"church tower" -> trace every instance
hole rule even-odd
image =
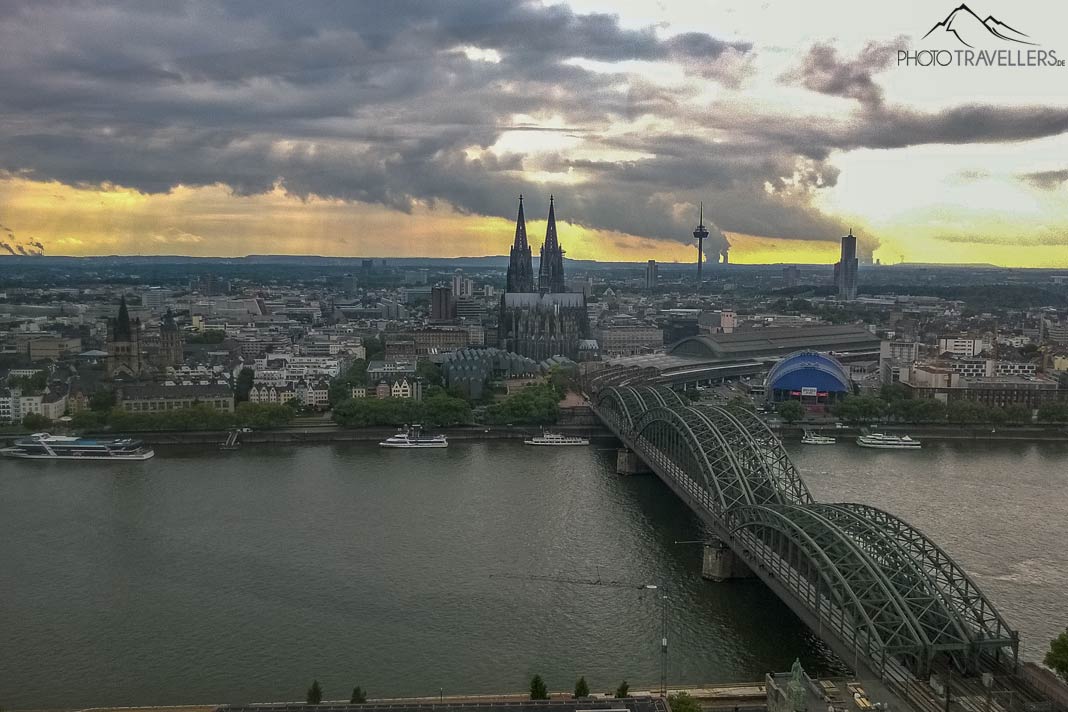
[[[120,301],[120,306],[117,318],[109,321],[107,344],[107,369],[109,378],[123,377],[137,379],[143,374],[140,324],[140,320],[130,318],[124,295]]]
[[[184,359],[182,337],[174,318],[173,313],[169,308],[160,323],[160,342],[159,363],[160,367],[177,367],[181,365]]]
[[[563,251],[558,242],[553,196],[550,196],[550,204],[545,241],[541,249],[538,284],[538,291],[543,294],[548,293],[563,293],[567,290],[564,283],[563,264]]]
[[[522,195],[520,195],[514,242],[511,248],[509,264],[506,277],[506,293],[524,293],[535,292],[531,250],[527,238]]]

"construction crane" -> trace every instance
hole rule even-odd
[[[660,692],[661,696],[666,696],[667,654],[668,641],[667,632],[667,596],[665,587],[655,584],[640,584],[632,582],[602,579],[598,573],[597,579],[589,579],[567,576],[527,574],[490,574],[490,578],[535,581],[542,581],[566,585],[574,585],[595,586],[637,590],[641,592],[654,591],[659,594],[661,609],[661,651]]]

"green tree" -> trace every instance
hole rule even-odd
[[[906,400],[911,398],[911,392],[908,387],[900,383],[891,383],[882,385],[880,390],[879,397],[883,400],[891,404],[900,400]]]
[[[248,401],[250,391],[253,385],[255,376],[253,369],[244,366],[240,371],[236,380],[235,389],[235,402],[239,403]]]
[[[1032,409],[1026,406],[1019,404],[1008,405],[1004,408],[1005,420],[1011,423],[1030,423],[1032,418]]]
[[[521,390],[487,409],[487,418],[490,422],[504,424],[510,423],[543,425],[555,423],[559,416],[559,402],[563,395],[549,383],[528,384]]]
[[[315,679],[307,692],[306,699],[307,704],[319,704],[322,700],[322,690],[317,679]]]
[[[44,390],[48,382],[48,373],[42,369],[32,375],[28,376],[9,377],[9,385],[22,390],[24,394],[39,394]]]
[[[835,414],[844,419],[851,422],[866,422],[882,418],[886,412],[887,405],[885,401],[872,396],[848,396],[834,407]]]
[[[52,421],[44,415],[34,413],[30,413],[23,418],[22,424],[25,429],[32,431],[40,431],[52,426]]]
[[[202,332],[187,335],[184,339],[185,343],[190,344],[218,344],[225,340],[225,331],[218,329],[210,329]]]
[[[805,414],[805,408],[799,401],[793,400],[788,400],[778,404],[776,411],[787,423],[794,423],[803,418]]]
[[[947,404],[946,411],[947,420],[952,423],[969,423],[988,422],[990,418],[989,408],[981,403],[975,401],[965,400],[956,400]]]
[[[101,413],[106,413],[112,409],[116,404],[116,397],[114,391],[107,389],[102,389],[93,393],[89,399],[89,408],[93,411]]]
[[[436,364],[428,360],[417,362],[416,371],[416,376],[423,379],[428,385],[437,386],[442,385],[443,381],[441,368]]]
[[[684,691],[673,695],[669,695],[668,700],[670,708],[673,712],[702,712],[702,709],[697,700]]]
[[[1038,410],[1038,420],[1046,422],[1064,422],[1068,421],[1068,408],[1064,403],[1051,401],[1042,404]]]
[[[1068,683],[1068,627],[1067,629],[1050,642],[1050,649],[1046,654],[1043,662],[1047,666]]]
[[[545,700],[549,699],[548,691],[545,683],[540,675],[536,674],[532,677],[530,684],[530,700]]]
[[[616,698],[625,698],[629,696],[629,685],[627,681],[623,680],[617,689],[615,695]]]
[[[377,337],[367,337],[363,338],[362,343],[365,349],[365,357],[367,361],[375,360],[383,355],[385,350],[383,338]]]
[[[76,413],[71,416],[71,427],[80,431],[90,431],[103,428],[108,422],[108,413],[89,410],[83,410]]]
[[[350,699],[350,704],[362,704],[367,702],[367,697],[365,691],[359,686],[355,686]]]
[[[590,693],[590,689],[584,676],[581,676],[576,682],[573,696],[576,698],[581,698],[588,697]]]

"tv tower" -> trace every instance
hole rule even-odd
[[[700,213],[699,224],[693,232],[693,236],[698,242],[697,271],[697,277],[699,284],[702,279],[702,264],[704,260],[703,244],[703,240],[709,236],[709,232],[703,224],[703,202],[700,203]]]

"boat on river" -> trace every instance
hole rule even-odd
[[[920,441],[912,439],[907,435],[902,436],[890,435],[879,433],[875,433],[867,435],[862,435],[857,437],[856,442],[860,447],[883,449],[897,449],[916,450],[921,448],[922,444]]]
[[[524,444],[536,446],[586,446],[591,443],[588,439],[576,436],[565,435],[548,431],[544,431],[542,435],[523,440]]]
[[[832,445],[836,443],[836,438],[815,433],[805,430],[801,442],[802,444],[813,445]]]
[[[409,449],[444,448],[448,446],[446,435],[423,435],[421,425],[413,425],[379,443],[381,447]]]
[[[9,447],[0,449],[0,454],[7,457],[28,459],[87,460],[147,460],[154,456],[154,451],[140,440],[128,438],[99,439],[52,435],[48,433],[36,433],[27,437],[18,439]]]

